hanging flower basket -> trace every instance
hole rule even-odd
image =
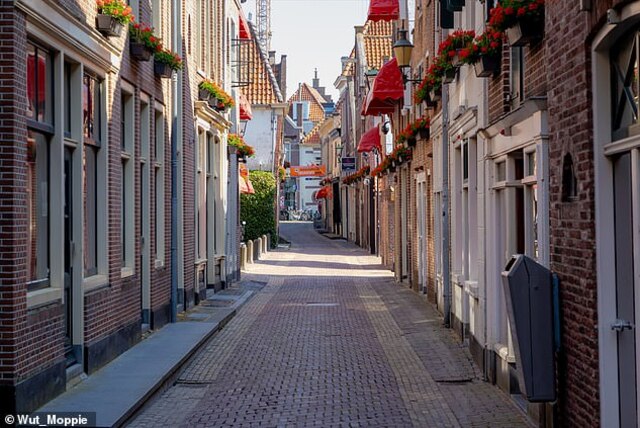
[[[430,137],[430,128],[423,128],[418,131],[418,133],[421,139],[428,140]]]
[[[160,62],[156,60],[154,62],[154,73],[162,78],[171,78],[173,73],[173,69],[172,68],[169,64]]]
[[[212,107],[217,111],[221,113],[225,113],[229,110],[227,106],[224,104],[220,102],[217,103],[217,104]]]
[[[211,94],[210,92],[206,90],[201,88],[198,93],[198,99],[201,101],[206,101],[208,102],[211,96]]]
[[[207,98],[208,104],[212,109],[216,109],[219,103],[219,101],[217,97],[213,95],[210,95],[208,99]]]
[[[451,65],[454,65],[452,66],[458,68],[463,65],[462,57],[461,53],[462,49],[456,49],[456,53],[455,54],[451,59]]]
[[[408,146],[413,147],[417,144],[417,140],[416,140],[415,136],[414,136],[407,138],[406,143],[407,141]]]
[[[133,40],[130,44],[130,53],[133,58],[139,61],[145,62],[150,60],[153,52],[150,48],[148,48],[146,44],[138,42],[133,42]]]
[[[501,62],[501,58],[499,56],[491,55],[481,55],[478,60],[474,65],[476,76],[480,78],[492,77],[499,72]]]
[[[119,37],[122,33],[124,26],[116,17],[110,15],[104,14],[98,14],[96,17],[96,29],[104,35],[108,37]]]
[[[544,34],[544,21],[536,18],[523,17],[512,27],[506,29],[506,33],[510,45],[514,47],[522,46],[526,46],[535,42],[536,42],[542,38]]]

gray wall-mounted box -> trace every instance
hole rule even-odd
[[[514,255],[502,273],[503,286],[516,356],[517,367],[522,391],[530,402],[548,402],[556,400],[555,364],[554,359],[554,329],[552,273],[534,260],[524,255]]]

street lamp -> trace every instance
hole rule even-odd
[[[249,121],[247,120],[240,120],[240,135],[244,137],[246,133],[247,126]]]
[[[414,46],[407,38],[407,29],[398,29],[397,36],[397,40],[393,47],[394,54],[396,58],[398,65],[402,72],[404,86],[408,83],[418,83],[422,81],[419,79],[410,79],[406,76],[411,74],[410,67],[411,56]]]

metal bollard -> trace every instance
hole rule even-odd
[[[271,249],[271,234],[267,234],[269,235],[266,235],[267,239],[267,251],[270,251]]]
[[[253,241],[248,241],[246,245],[247,249],[246,260],[247,264],[253,264],[254,260],[253,258],[254,250],[254,245]]]
[[[240,268],[241,270],[245,270],[247,265],[247,247],[244,243],[240,243]]]
[[[260,260],[261,248],[262,244],[261,243],[261,238],[259,238],[254,241],[254,259],[255,261]]]

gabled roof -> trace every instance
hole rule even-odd
[[[323,104],[326,102],[323,96],[314,88],[306,83],[302,83],[293,95],[288,99],[289,107],[289,115],[293,117],[293,103],[301,101],[310,101],[309,116],[309,120],[315,123],[324,120],[325,114]]]
[[[261,46],[258,42],[255,27],[252,22],[248,22],[251,33],[252,40],[243,45],[241,49],[247,49],[250,61],[249,68],[249,80],[251,83],[246,87],[241,89],[252,105],[261,105],[283,103],[284,101],[275,75],[269,61],[268,54],[262,50]]]
[[[324,119],[317,123],[312,130],[303,137],[301,144],[316,145],[321,144],[321,141],[319,131],[321,127],[325,121]]]
[[[392,46],[393,42],[392,37],[393,32],[392,23],[389,21],[380,21],[378,22],[366,21],[364,31],[364,47],[367,65],[369,69],[379,70],[387,59],[388,61],[392,56]]]

